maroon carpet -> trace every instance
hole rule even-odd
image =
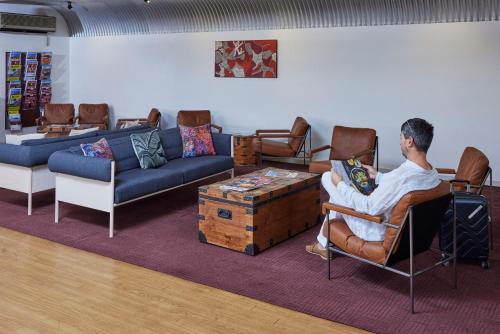
[[[338,257],[333,260],[333,277],[330,282],[326,277],[326,264],[318,257],[305,253],[304,246],[314,240],[318,226],[253,257],[199,242],[197,238],[197,184],[118,208],[115,218],[116,237],[108,240],[107,214],[67,204],[61,204],[62,219],[59,225],[54,224],[54,192],[50,191],[35,195],[33,217],[26,216],[26,195],[0,189],[0,225],[19,231],[144,267],[323,318],[380,333],[500,333],[500,227],[493,223],[495,241],[490,270],[483,270],[477,263],[460,263],[458,267],[459,290],[453,290],[451,286],[451,269],[442,267],[416,278],[416,315],[409,314],[408,279],[348,258]],[[497,188],[494,206],[494,217],[500,217],[500,189]],[[425,264],[439,254],[435,252],[418,257],[417,264]],[[241,167],[239,173],[250,171]]]

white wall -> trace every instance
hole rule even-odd
[[[400,125],[408,118],[423,117],[435,125],[435,139],[430,152],[430,160],[436,166],[455,167],[465,146],[476,146],[487,154],[495,171],[500,171],[499,135],[500,113],[500,22],[480,23],[464,23],[295,30],[201,33],[89,38],[72,38],[70,42],[71,99],[75,104],[83,102],[106,102],[111,105],[114,118],[146,115],[150,107],[158,107],[164,115],[168,114],[169,126],[174,126],[176,110],[204,108],[212,110],[215,122],[229,131],[254,130],[260,128],[290,128],[295,115],[302,115],[313,125],[314,145],[329,143],[334,124],[375,128],[380,138],[381,167],[394,167],[402,161],[398,142]],[[278,79],[234,79],[214,77],[214,40],[278,39]]]
[[[0,12],[8,12],[24,14],[45,15],[56,16],[56,20],[57,31],[48,35],[44,34],[10,33],[0,32],[0,134],[0,142],[5,140],[4,134],[5,126],[5,52],[14,51],[33,51],[37,52],[48,51],[53,51],[53,65],[51,77],[53,88],[53,94],[52,101],[57,102],[67,102],[69,99],[69,41],[67,25],[63,18],[56,12],[48,7],[40,6],[14,5],[0,4]]]

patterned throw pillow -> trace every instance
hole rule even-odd
[[[167,162],[165,155],[158,132],[158,128],[154,130],[149,132],[135,134],[131,134],[130,136],[134,150],[139,161],[141,168],[145,169],[150,168],[154,168],[159,167],[163,165]]]
[[[200,126],[196,127],[190,127],[179,125],[180,133],[182,139],[183,145],[183,158],[195,157],[199,156],[208,155],[215,155],[216,153],[213,145],[211,132],[210,131],[210,124]]]
[[[103,138],[98,141],[92,144],[80,144],[80,146],[83,152],[84,156],[89,157],[93,157],[110,159],[113,160],[113,156],[112,151],[106,139],[104,138]]]

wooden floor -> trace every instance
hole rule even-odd
[[[0,227],[0,333],[214,333],[365,333],[364,331],[292,311],[255,300],[180,279],[167,275],[9,230]]]

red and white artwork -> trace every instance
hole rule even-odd
[[[245,41],[215,41],[215,77],[233,77],[244,78],[248,77],[257,78],[277,78],[277,40],[249,40]]]

